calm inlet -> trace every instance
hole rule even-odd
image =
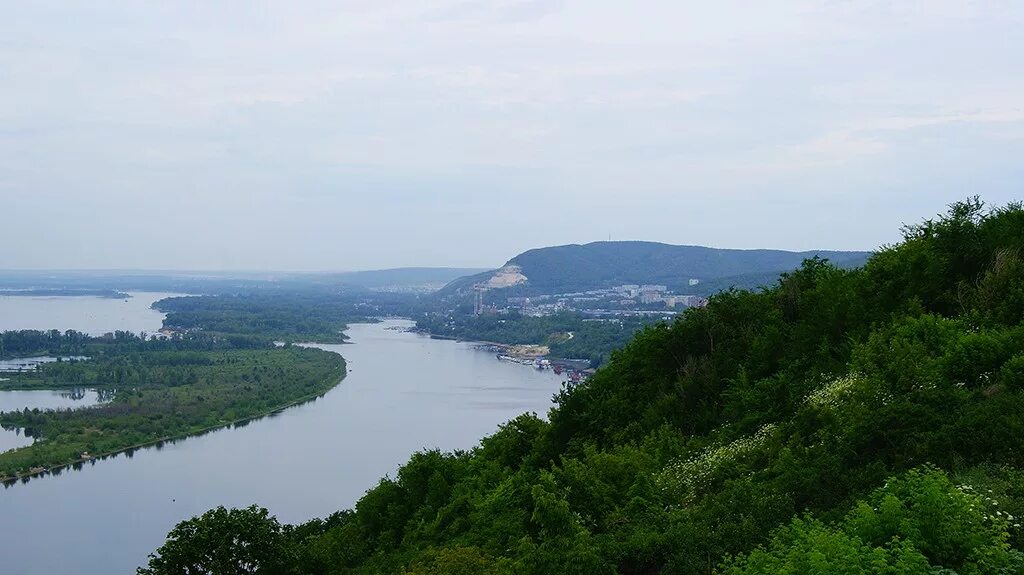
[[[231,506],[263,505],[285,522],[298,522],[350,507],[385,474],[392,474],[415,450],[469,448],[504,421],[526,411],[545,413],[562,378],[551,373],[495,360],[494,354],[475,349],[471,344],[437,340],[404,331],[412,322],[392,320],[381,323],[352,325],[348,331],[352,344],[321,346],[344,355],[351,371],[342,383],[320,399],[243,426],[121,456],[0,490],[0,555],[5,573],[90,574],[132,573],[163,540],[175,523],[218,505]]]

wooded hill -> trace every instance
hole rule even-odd
[[[650,284],[665,285],[678,292],[702,295],[734,286],[751,288],[774,283],[780,273],[798,267],[803,260],[815,257],[826,259],[841,267],[853,267],[862,264],[868,256],[868,252],[851,252],[822,250],[799,252],[776,250],[738,250],[634,241],[617,241],[549,247],[529,250],[509,260],[504,267],[517,266],[527,282],[502,290],[511,295],[551,294],[605,288],[626,284]],[[495,270],[454,280],[438,293],[442,298],[469,291],[477,283],[485,282],[494,275]],[[689,279],[699,279],[703,285],[689,286]]]
[[[673,323],[644,329],[587,382],[562,389],[546,420],[527,414],[507,423],[469,452],[415,454],[394,478],[385,478],[350,510],[299,526],[282,526],[259,509],[216,510],[179,526],[143,573],[204,572],[212,566],[244,565],[262,573],[553,574],[686,574],[865,573],[1004,574],[1024,572],[1024,536],[1019,518],[1024,511],[1024,210],[1019,203],[991,210],[974,200],[954,205],[946,215],[906,228],[904,242],[878,251],[862,268],[844,269],[812,259],[763,292],[731,291],[714,296],[707,307],[690,309]]]

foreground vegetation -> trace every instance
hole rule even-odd
[[[179,525],[140,573],[405,573],[410,574],[691,573],[874,573],[995,574],[1024,572],[1022,517],[1024,513],[1024,211],[1019,204],[990,211],[974,200],[954,205],[946,216],[906,228],[903,243],[878,251],[862,269],[844,270],[815,259],[761,292],[730,291],[713,297],[706,308],[688,310],[678,321],[644,329],[587,382],[561,390],[547,421],[527,414],[507,423],[470,452],[419,452],[392,478],[385,478],[351,509],[298,526],[281,526],[262,509],[216,510]]]
[[[0,340],[9,355],[47,354],[88,356],[88,360],[42,364],[36,371],[5,375],[4,389],[96,388],[112,396],[111,401],[92,407],[70,410],[26,410],[0,413],[0,426],[21,429],[38,440],[32,445],[0,454],[0,480],[14,478],[48,468],[81,461],[85,452],[91,457],[167,439],[180,437],[265,414],[325,392],[342,380],[345,363],[336,353],[291,346],[276,348],[271,344],[238,336],[227,338],[199,335],[157,340],[122,332],[103,338],[92,338],[80,333],[24,331],[3,333]]]

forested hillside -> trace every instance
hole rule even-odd
[[[259,573],[578,574],[962,573],[1024,573],[1024,537],[1019,518],[1024,510],[1024,211],[1019,204],[988,210],[976,199],[954,205],[946,215],[905,228],[902,243],[881,249],[860,269],[843,269],[813,258],[763,292],[730,291],[714,296],[707,307],[690,309],[673,323],[645,328],[586,383],[563,388],[546,420],[527,414],[507,423],[470,452],[415,454],[394,478],[385,478],[351,509],[299,526],[281,526],[260,509],[216,510],[178,526],[142,573],[229,572],[241,564]]]
[[[605,288],[623,284],[657,284],[694,294],[709,294],[733,286],[756,287],[773,283],[780,272],[797,268],[804,259],[816,257],[828,259],[841,267],[850,267],[862,264],[868,256],[867,252],[817,251],[796,252],[777,250],[745,250],[673,245],[653,242],[627,241],[615,241],[547,247],[529,250],[510,259],[505,266],[517,266],[527,281],[505,291],[521,295],[561,293]],[[493,275],[493,271],[457,279],[440,291],[439,296],[447,297],[466,290],[477,283],[485,281]],[[689,286],[689,279],[698,279],[708,286]]]

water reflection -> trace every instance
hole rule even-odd
[[[33,371],[43,364],[67,361],[73,362],[87,360],[87,356],[65,356],[61,357],[41,356],[36,357],[7,359],[0,359],[0,373],[19,373],[29,371]]]
[[[45,410],[76,409],[88,407],[111,400],[116,391],[111,389],[92,389],[76,387],[57,390],[16,390],[0,391],[0,411]],[[32,444],[38,435],[37,430],[0,426],[0,452],[27,446]]]
[[[23,430],[19,428],[9,428],[5,426],[0,426],[0,452],[2,452],[30,445],[34,442],[34,438]]]
[[[92,389],[80,387],[70,387],[56,390],[6,390],[0,391],[0,412],[7,411],[60,409],[75,409],[93,406],[111,400],[116,393],[115,389]]]

